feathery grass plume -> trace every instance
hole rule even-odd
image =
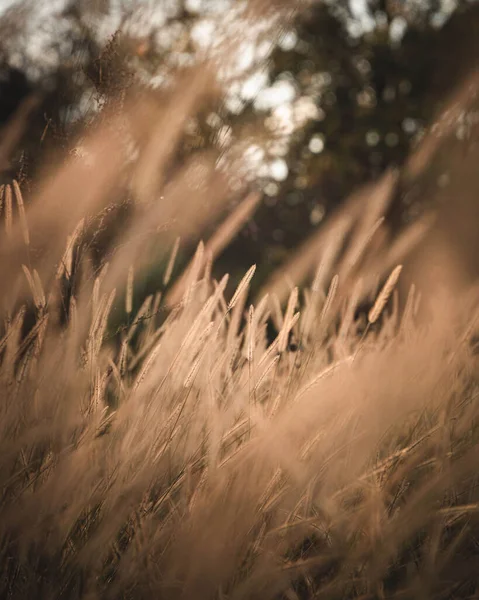
[[[246,434],[246,432],[249,426],[249,418],[244,418],[234,424],[231,428],[224,432],[221,439],[221,444],[224,450],[229,446],[235,441],[237,441]]]
[[[30,246],[30,238],[28,224],[26,216],[22,192],[18,183],[15,179],[12,181],[13,189],[17,204],[19,216],[20,224],[24,241],[26,246]]]
[[[227,307],[229,312],[234,308],[242,294],[246,291],[253,277],[256,270],[256,265],[252,265],[246,273],[240,282],[236,290]]]
[[[321,314],[320,318],[320,322],[322,323],[326,322],[327,318],[329,315],[331,307],[335,299],[338,287],[339,281],[339,276],[336,274],[333,278],[331,283],[329,289]]]
[[[205,264],[203,278],[206,282],[210,282],[212,277],[212,274],[214,259],[212,252],[206,247],[205,250]]]
[[[284,318],[283,325],[279,334],[278,349],[280,353],[284,352],[287,346],[289,333],[291,329],[291,324],[298,301],[298,288],[294,287],[290,295]]]
[[[101,300],[99,300],[90,326],[88,338],[88,353],[87,358],[93,365],[98,358],[100,353],[107,324],[110,313],[116,294],[116,290],[114,289],[108,294],[103,294]],[[97,279],[95,283],[99,280]]]
[[[77,301],[74,295],[72,295],[69,302],[69,317],[68,328],[70,332],[75,336],[78,331],[78,312]]]
[[[275,367],[281,358],[279,354],[277,354],[269,363],[260,375],[254,387],[254,391],[257,391],[261,386],[269,374]]]
[[[4,204],[5,190],[5,184],[1,184],[0,187],[0,215],[1,215],[3,208]]]
[[[422,292],[418,292],[416,295],[416,296],[413,308],[413,313],[412,313],[415,318],[418,316],[419,310],[421,305],[422,297]]]
[[[350,356],[345,359],[336,362],[331,364],[322,370],[297,392],[293,401],[294,402],[298,401],[301,397],[315,386],[321,381],[327,377],[331,375],[340,367],[346,365],[351,365],[353,357]]]
[[[206,347],[203,347],[201,351],[198,356],[193,363],[184,381],[183,386],[186,388],[190,388],[193,384],[195,380],[199,370],[199,368],[204,357],[206,351]],[[209,333],[211,331],[213,323],[208,325],[209,329]]]
[[[290,332],[294,329],[300,318],[301,314],[298,310],[292,317],[286,325],[286,320],[285,323],[284,328],[286,340],[287,341],[289,337]],[[279,343],[278,345],[278,350],[279,348]]]
[[[254,306],[250,305],[248,313],[248,324],[247,347],[247,360],[251,363],[253,362],[256,340],[255,313]]]
[[[188,304],[194,287],[198,280],[200,276],[201,270],[204,265],[204,244],[201,240],[198,245],[190,267],[188,270],[188,274],[186,284],[186,288],[183,297],[182,302],[185,306]]]
[[[172,248],[166,270],[165,271],[163,279],[163,285],[167,286],[171,278],[176,260],[180,245],[181,239],[179,235],[175,240],[174,244]]]
[[[315,446],[321,439],[325,435],[325,431],[319,431],[309,440],[306,443],[303,447],[300,452],[300,460],[307,460]]]
[[[150,352],[140,371],[137,376],[135,381],[132,387],[133,392],[136,392],[145,379],[154,362],[157,357],[162,346],[163,340],[160,340],[154,347]]]
[[[228,312],[228,308],[225,297],[223,293],[222,292],[219,296],[219,304],[223,313],[223,318],[220,323],[218,330],[219,331],[221,330],[227,318]],[[215,290],[217,290],[219,286],[215,280],[214,282],[214,286]],[[229,279],[229,274],[228,276],[228,281]]]
[[[19,383],[28,375],[29,378],[37,376],[37,366],[46,336],[49,320],[49,315],[47,314],[40,317],[40,318],[29,333],[22,342],[18,354],[25,353],[17,372],[17,380]]]
[[[215,306],[219,296],[221,295],[223,290],[222,286],[226,286],[227,278],[223,278],[222,282],[215,291],[213,295],[207,300],[193,322],[182,341],[159,385],[158,389],[162,388],[175,367],[177,366],[183,354],[186,354],[186,350],[191,350],[194,345],[200,326]],[[206,329],[210,328],[211,324],[210,322]],[[199,342],[197,338],[196,343]],[[201,335],[199,339],[201,340]]]
[[[131,264],[128,270],[127,283],[125,302],[125,310],[127,315],[131,314],[133,307],[133,297],[134,275],[134,268]]]
[[[95,335],[97,339],[98,353],[103,342],[103,338],[106,330],[108,320],[115,298],[117,290],[113,289],[108,296],[100,315],[95,332]]]
[[[205,468],[191,496],[188,506],[188,512],[193,513],[199,497],[201,493],[205,488],[207,484],[209,477],[209,472],[207,468]]]
[[[93,392],[91,396],[89,405],[87,410],[91,412],[96,411],[101,407],[104,393],[107,381],[110,375],[111,374],[109,370],[102,373],[100,369],[96,369],[96,372],[93,378],[94,379],[93,386]]]
[[[277,468],[275,472],[274,472],[265,489],[258,501],[258,508],[259,512],[264,512],[266,504],[278,487],[282,485],[283,475],[283,471],[281,468]]]
[[[41,347],[45,334],[46,328],[48,324],[48,315],[42,315],[25,337],[23,337],[17,349],[17,358],[20,358],[23,354],[23,372],[25,372],[25,368],[30,359],[36,355]],[[21,380],[17,372],[17,381]]]
[[[146,342],[165,326],[166,319],[170,319],[180,310],[180,306],[168,313],[162,303],[163,299],[163,295],[162,292],[157,292],[156,294],[150,295],[150,308],[148,312],[140,317],[138,315],[131,325],[136,321],[138,325],[143,325],[143,329],[140,333],[139,339]],[[167,316],[166,317],[162,324],[158,330],[158,322],[162,314]],[[130,326],[127,330],[130,331]],[[131,338],[130,334],[127,335]]]
[[[160,291],[153,295],[152,312],[152,316],[153,318],[149,320],[149,326],[150,324],[152,331],[155,327],[155,321],[154,317],[156,317],[159,313],[161,311],[161,307],[163,299],[163,293]]]
[[[226,343],[235,347],[235,357],[242,355],[241,350],[246,332],[247,331],[241,330],[241,326],[244,313],[246,298],[246,293],[241,293],[231,311],[228,308],[228,312],[223,316],[222,323],[224,318],[230,316],[229,322],[227,328],[227,336]],[[243,292],[247,292],[246,287]]]
[[[14,374],[15,360],[21,341],[22,329],[26,313],[26,307],[21,305],[11,322],[7,324],[5,338],[5,353],[1,365],[1,378],[5,384],[9,384],[13,378]]]
[[[12,190],[10,185],[6,183],[5,188],[4,196],[5,214],[5,230],[8,237],[11,237],[12,233],[13,218],[12,215]]]
[[[117,361],[118,370],[120,377],[120,383],[128,368],[128,355],[130,349],[128,345],[128,340],[125,336],[121,343]],[[152,348],[149,347],[148,349],[150,352]]]
[[[42,309],[45,305],[45,297],[41,283],[38,274],[34,269],[33,276],[30,271],[26,265],[22,265],[22,268],[28,283],[36,309]]]
[[[82,218],[75,227],[71,235],[68,236],[65,251],[59,263],[55,278],[60,279],[64,274],[67,279],[71,279],[73,271],[73,255],[75,246],[83,231],[86,219]]]
[[[68,280],[71,278],[73,269],[73,257],[74,241],[72,236],[68,236],[67,241],[65,252],[61,259],[57,269],[56,275],[56,279],[60,279],[64,275]]]
[[[3,351],[9,338],[8,328],[7,326],[7,331],[0,340],[0,353]]]
[[[258,364],[258,366],[261,366],[271,355],[273,353],[278,351],[279,336],[276,337],[276,338],[265,351]]]
[[[255,309],[255,314],[258,324],[261,319],[266,319],[269,312],[268,306],[269,296],[268,294],[265,294],[261,299],[257,305]]]
[[[368,320],[370,324],[374,324],[377,321],[389,299],[398,281],[402,269],[402,265],[398,265],[391,273],[378,296],[373,306],[368,314]]]
[[[144,300],[142,304],[137,312],[133,321],[127,328],[127,333],[126,337],[127,341],[131,340],[136,332],[139,326],[142,322],[150,317],[153,310],[152,303],[153,299],[152,295],[148,295]]]
[[[225,290],[228,280],[228,276],[224,276],[213,293],[204,304],[187,333],[180,347],[179,353],[184,347],[189,345],[196,336],[199,327],[203,320],[211,315],[211,314],[215,309]]]
[[[92,314],[95,315],[99,309],[100,299],[100,292],[102,284],[105,278],[110,266],[110,265],[107,261],[102,267],[99,274],[94,281],[91,299]]]
[[[33,278],[35,286],[37,296],[39,300],[39,304],[38,308],[42,308],[46,306],[46,299],[45,294],[41,280],[39,275],[36,269],[33,269]]]

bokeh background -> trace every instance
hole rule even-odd
[[[39,100],[16,153],[1,168],[4,181],[16,177],[27,191],[38,169],[77,143],[78,133],[131,91],[143,87],[166,93],[178,71],[205,60],[214,61],[222,99],[186,123],[182,143],[171,164],[171,173],[186,157],[206,150],[214,154],[219,169],[226,171],[231,189],[231,209],[251,189],[259,189],[263,195],[259,209],[217,261],[216,269],[239,275],[253,263],[259,265],[254,285],[259,286],[358,187],[378,179],[389,168],[401,169],[442,111],[449,96],[479,62],[479,3],[473,0],[324,0],[320,2],[274,3],[225,0],[56,0],[44,1],[0,1],[0,121],[4,125],[33,93]],[[435,198],[431,188],[444,189],[450,184],[447,169],[433,160],[427,169],[428,189],[405,186],[399,188],[388,219],[397,228],[418,218]],[[455,120],[452,136],[458,146],[471,146],[470,130],[479,120],[475,111],[464,112]],[[192,240],[180,250],[180,262],[186,263],[198,240]]]

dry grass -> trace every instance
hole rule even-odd
[[[118,143],[109,129],[95,134],[85,147],[107,159],[86,166],[78,159],[70,160],[43,183],[39,197],[24,203],[17,184],[4,189],[7,231],[0,244],[2,270],[0,360],[0,548],[2,569],[1,598],[173,598],[200,599],[467,598],[478,594],[478,519],[477,462],[479,458],[477,361],[469,343],[475,328],[475,290],[452,302],[448,293],[434,298],[427,327],[416,325],[417,294],[412,291],[401,321],[399,310],[386,307],[400,271],[396,269],[374,303],[382,272],[370,261],[358,272],[340,267],[363,255],[380,225],[380,215],[350,211],[341,217],[360,231],[342,264],[334,250],[318,272],[312,289],[303,293],[293,286],[285,311],[271,296],[245,311],[245,302],[255,267],[249,269],[233,295],[225,297],[226,278],[217,283],[204,267],[204,246],[198,247],[180,303],[162,312],[162,288],[134,312],[134,284],[166,218],[175,235],[191,235],[205,199],[210,199],[209,220],[224,196],[214,181],[189,193],[186,172],[165,183],[167,149],[156,146],[159,133],[172,145],[178,133],[158,128],[145,141],[138,168],[130,166],[137,209],[107,263],[96,269],[87,246],[93,217],[113,200],[111,191],[128,185]],[[272,310],[280,326],[277,339],[268,343],[266,328]],[[174,127],[194,108],[195,98],[183,99]],[[164,248],[168,283],[178,246]],[[357,306],[365,297],[374,306],[368,322]],[[160,180],[167,190],[165,203],[153,202]],[[376,239],[375,254],[389,252]],[[112,331],[112,321],[128,323]]]

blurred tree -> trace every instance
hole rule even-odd
[[[327,212],[358,185],[375,178],[388,167],[402,164],[413,145],[419,141],[426,127],[438,112],[445,97],[479,58],[479,6],[475,4],[463,5],[443,24],[433,3],[425,3],[422,9],[410,15],[405,7],[414,3],[377,2],[370,4],[370,10],[357,16],[342,13],[339,5],[317,4],[298,24],[286,49],[280,46],[273,55],[272,79],[290,81],[299,97],[314,98],[319,114],[293,135],[287,155],[278,157],[288,164],[287,180],[265,184],[266,191],[271,197],[269,204],[276,205],[279,220],[269,236],[287,247],[294,246],[307,229],[319,223]],[[270,218],[265,212],[260,217],[262,235]]]

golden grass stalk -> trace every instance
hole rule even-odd
[[[281,358],[279,354],[273,358],[263,371],[256,382],[254,387],[254,391],[257,391],[261,386],[270,373],[275,367]]]
[[[71,278],[73,270],[73,254],[75,246],[83,231],[86,219],[82,218],[75,227],[71,235],[67,236],[67,242],[65,251],[59,263],[56,274],[56,278],[59,279],[64,274],[67,279]]]
[[[145,379],[156,359],[162,346],[163,340],[160,340],[150,352],[147,359],[142,366],[141,370],[140,370],[132,387],[133,392],[136,392],[142,383]]]
[[[131,264],[128,270],[127,283],[125,302],[125,310],[128,316],[131,314],[133,307],[133,297],[134,275],[134,268]]]
[[[171,278],[176,260],[177,255],[179,250],[181,238],[178,236],[175,240],[164,275],[163,280],[163,285],[167,286]]]
[[[276,338],[265,351],[258,364],[258,366],[260,366],[270,357],[272,353],[277,352],[278,350],[279,337],[276,337]]]
[[[12,184],[17,204],[19,216],[20,224],[24,241],[26,246],[30,246],[30,238],[28,224],[26,216],[24,202],[22,193],[18,182],[14,179]]]
[[[285,314],[284,319],[283,325],[279,334],[278,349],[280,353],[284,352],[287,346],[289,333],[292,327],[291,325],[296,307],[298,302],[298,289],[296,286],[292,291],[289,298],[288,303]]]
[[[153,310],[152,306],[153,296],[149,294],[144,300],[142,304],[137,312],[133,321],[128,328],[126,338],[127,340],[131,340],[137,330],[139,325],[146,319],[150,318],[150,314]]]
[[[370,324],[374,324],[376,322],[383,311],[399,279],[402,269],[402,265],[398,265],[392,272],[384,285],[368,315],[368,320]]]
[[[321,323],[326,322],[327,318],[329,314],[337,293],[339,282],[339,277],[336,273],[331,282],[325,302],[321,313],[320,320]]]
[[[182,302],[186,305],[189,301],[194,287],[200,277],[201,271],[204,265],[204,253],[205,249],[204,244],[201,240],[197,247],[197,249],[192,262],[191,268],[188,274],[188,279],[185,291]]]
[[[227,307],[230,312],[236,305],[241,296],[247,289],[253,277],[256,270],[256,265],[252,265],[246,273],[238,285],[236,290]]]
[[[256,327],[254,306],[250,305],[248,313],[248,324],[247,347],[247,360],[251,363],[253,362],[254,356],[256,337]]]
[[[5,189],[4,197],[5,213],[5,229],[7,237],[11,237],[12,233],[12,226],[13,222],[12,211],[12,190],[10,185],[6,184],[4,189]]]
[[[36,308],[40,309],[45,306],[45,297],[41,283],[37,272],[34,269],[33,276],[32,274],[26,265],[22,265],[22,268],[28,283],[33,299]]]
[[[5,352],[1,367],[2,367],[1,371],[5,381],[8,382],[12,379],[15,365],[15,360],[21,340],[22,329],[26,312],[25,306],[21,306],[15,315],[11,323],[9,323],[6,329],[5,342]]]
[[[46,304],[46,299],[45,294],[41,280],[39,274],[35,268],[33,271],[33,278],[35,286],[37,296],[39,300],[39,304],[38,308],[43,308]]]
[[[344,359],[333,363],[322,370],[310,381],[299,390],[296,395],[294,401],[298,401],[302,396],[312,389],[319,383],[326,378],[334,374],[337,369],[343,366],[351,365],[353,357],[351,356]]]
[[[183,386],[186,388],[190,388],[193,384],[197,376],[201,364],[206,352],[206,347],[203,347],[201,351],[198,356],[193,363],[184,381]],[[208,327],[208,332],[205,331],[205,340],[212,329],[213,323],[210,323]]]

